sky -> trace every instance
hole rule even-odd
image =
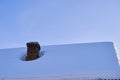
[[[26,42],[34,41],[38,41],[41,45],[49,45],[62,44],[81,43],[110,41],[115,42],[117,46],[119,51],[120,51],[120,0],[0,0],[0,49],[3,48],[24,47],[26,47]]]

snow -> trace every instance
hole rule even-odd
[[[38,59],[30,61],[24,61],[24,58],[26,54],[27,50],[25,47],[21,48],[2,49],[0,49],[0,80],[4,80],[2,79],[9,80],[40,80],[38,79],[46,80],[53,80],[74,79],[76,80],[82,78],[80,79],[93,78],[100,78],[98,77],[105,78],[120,78],[120,67],[118,61],[116,50],[113,43],[111,42],[97,42],[95,43],[90,43],[72,44],[54,45],[43,46],[41,47],[42,49],[40,52],[41,55],[42,53],[42,57]]]

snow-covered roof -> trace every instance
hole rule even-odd
[[[27,50],[26,48],[19,48],[5,49],[1,49],[0,52],[0,79],[5,78],[15,78],[20,77],[18,78],[29,77],[37,77],[56,76],[60,76],[71,75],[69,76],[70,78],[72,74],[73,75],[78,77],[78,75],[89,76],[91,75],[103,77],[110,76],[112,79],[112,76],[118,78],[120,77],[120,69],[116,53],[116,51],[112,42],[99,42],[95,43],[89,43],[73,44],[55,45],[44,46],[40,47],[42,48],[40,52],[43,56],[41,58],[31,61],[24,61],[23,58],[25,57]],[[55,77],[54,78],[55,80]]]

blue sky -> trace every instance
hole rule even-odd
[[[119,50],[120,48],[120,1],[118,0],[0,0],[0,48],[22,47],[26,47],[25,43],[31,41],[39,41],[41,45],[65,44],[74,43],[96,42],[105,41],[112,41],[116,43]]]

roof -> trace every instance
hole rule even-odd
[[[33,77],[48,76],[61,75],[65,75],[69,74],[73,75],[78,74],[105,74],[103,75],[115,74],[116,76],[120,76],[120,68],[118,62],[117,55],[116,57],[116,52],[114,48],[114,44],[111,42],[98,42],[96,43],[89,43],[73,44],[55,45],[44,46],[40,47],[42,48],[39,54],[44,55],[40,58],[32,61],[24,61],[23,59],[25,56],[27,51],[26,48],[19,48],[5,49],[1,49],[0,52],[0,77]]]

